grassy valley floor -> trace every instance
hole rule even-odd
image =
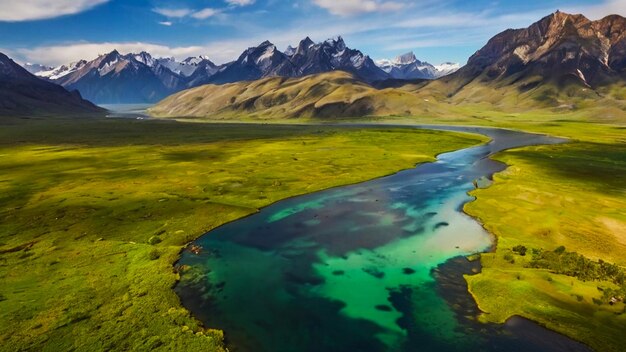
[[[626,294],[626,144],[622,143],[577,140],[563,145],[531,147],[504,152],[495,158],[510,165],[508,169],[496,176],[492,187],[475,191],[478,201],[466,205],[465,211],[481,220],[486,228],[498,237],[495,252],[482,255],[483,270],[481,274],[467,277],[470,290],[485,313],[481,318],[486,321],[502,322],[514,315],[524,316],[581,341],[599,351],[622,351],[626,343],[626,309],[622,300]],[[598,134],[587,139],[598,139]]]
[[[275,201],[292,196],[379,177],[432,160],[436,154],[484,142],[485,138],[464,134],[391,128],[260,125],[183,124],[174,122],[114,120],[42,120],[5,119],[0,122],[0,348],[7,351],[114,350],[223,350],[223,332],[202,328],[180,304],[172,289],[178,277],[172,266],[184,244],[217,226],[252,213]]]
[[[585,343],[597,351],[623,351],[626,344],[626,307],[623,300],[626,296],[626,129],[623,119],[614,124],[601,124],[602,115],[592,117],[581,112],[575,114],[535,113],[504,114],[481,109],[470,109],[450,118],[429,118],[409,119],[406,123],[459,124],[509,128],[570,138],[570,142],[558,145],[529,147],[506,151],[494,157],[510,166],[496,177],[494,184],[488,188],[474,191],[477,200],[465,206],[465,211],[478,219],[498,239],[495,251],[481,255],[482,274],[465,276],[471,292],[484,314],[479,318],[483,321],[500,323],[517,314]]]

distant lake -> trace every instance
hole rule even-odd
[[[462,275],[480,267],[479,263],[470,263],[463,256],[490,250],[494,240],[479,223],[462,212],[463,205],[473,199],[466,193],[474,188],[473,180],[490,178],[494,173],[504,170],[507,165],[488,159],[490,155],[509,148],[537,144],[554,144],[561,140],[544,136],[499,129],[449,127],[444,129],[481,133],[492,138],[492,143],[439,155],[436,162],[423,164],[390,176],[358,184],[335,188],[281,201],[263,209],[258,213],[222,226],[199,238],[194,244],[204,247],[199,255],[185,251],[178,265],[188,265],[176,290],[185,306],[208,327],[224,329],[230,351],[278,352],[381,351],[553,351],[557,350],[588,351],[585,346],[521,318],[516,318],[503,325],[477,323],[474,318],[479,311],[468,292]]]
[[[98,106],[106,109],[110,112],[106,117],[117,118],[147,119],[151,117],[147,113],[147,109],[155,105],[153,104],[102,104]]]

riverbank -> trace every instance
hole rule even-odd
[[[530,147],[507,151],[493,157],[511,166],[496,176],[494,186],[472,192],[478,199],[464,208],[497,237],[498,245],[493,253],[484,254],[481,258],[485,269],[480,275],[468,275],[469,288],[484,314],[479,318],[484,322],[503,323],[513,316],[523,316],[562,334],[569,336],[598,350],[621,351],[626,342],[622,332],[626,327],[624,299],[626,290],[620,278],[626,262],[623,239],[626,235],[626,185],[622,176],[626,173],[626,125],[591,122],[585,114],[505,114],[471,110],[452,118],[418,118],[392,121],[393,123],[498,127],[546,134],[570,139],[569,143],[553,146]],[[562,254],[550,252],[561,248],[565,250]],[[390,123],[382,119],[379,123]]]
[[[223,336],[220,331],[205,329],[183,309],[171,288],[179,277],[171,269],[183,244],[215,227],[252,213],[261,207],[291,196],[379,177],[434,159],[435,154],[483,142],[485,138],[452,133],[391,128],[366,129],[359,127],[248,125],[190,124],[156,121],[111,120],[3,120],[0,132],[1,175],[0,272],[3,283],[0,289],[0,349],[37,349],[43,351],[133,349],[167,350],[180,349],[221,350]]]
[[[523,148],[502,153],[495,158],[511,166],[496,176],[491,188],[474,191],[477,201],[466,205],[466,211],[480,220],[498,239],[496,251],[481,255],[482,274],[466,276],[470,290],[484,314],[480,316],[482,321],[502,323],[514,315],[522,316],[583,342],[600,351],[621,351],[626,342],[623,332],[626,327],[625,307],[621,299],[626,291],[622,280],[626,258],[626,212],[626,183],[621,175],[626,175],[626,145],[618,143],[595,143],[578,140],[564,145]]]
[[[535,351],[551,351],[551,344],[540,337],[520,343],[515,335],[497,336],[483,331],[481,324],[474,323],[471,330],[465,330],[468,320],[455,317],[454,306],[447,304],[436,290],[431,270],[451,258],[485,251],[492,245],[490,235],[474,221],[460,211],[463,205],[473,199],[465,194],[472,189],[472,180],[491,177],[492,173],[506,169],[505,164],[489,160],[487,156],[509,148],[563,142],[558,139],[506,130],[467,127],[460,130],[487,135],[492,139],[489,144],[439,155],[437,162],[420,165],[391,176],[281,201],[249,217],[235,221],[206,234],[192,244],[198,248],[207,248],[206,253],[184,253],[179,264],[183,268],[180,285],[175,288],[185,306],[207,325],[224,329],[229,337],[229,348],[245,351],[306,350],[341,351],[351,350],[370,351],[423,351],[492,350],[496,343],[505,350],[518,350],[519,345],[534,346]],[[558,335],[535,326],[539,336],[551,338]],[[459,285],[465,283],[460,272],[456,277]],[[465,299],[472,300],[464,287]],[[570,340],[570,346],[581,347]],[[502,332],[493,325],[493,332]]]

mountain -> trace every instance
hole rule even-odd
[[[470,57],[466,66],[430,86],[459,101],[469,102],[488,101],[495,102],[499,97],[503,97],[507,89],[529,104],[557,107],[561,106],[575,109],[580,99],[594,99],[611,96],[615,90],[608,88],[616,84],[623,86],[626,75],[626,19],[615,14],[593,22],[582,15],[572,15],[557,11],[526,28],[520,29],[509,29],[495,36],[482,48]],[[494,95],[494,90],[500,91]]]
[[[449,74],[454,72],[460,68],[460,65],[452,63],[445,63],[439,66],[435,66],[427,62],[423,62],[417,59],[413,52],[410,52],[399,56],[392,60],[384,59],[376,62],[377,66],[387,73],[391,78],[403,80],[426,79],[435,79]]]
[[[386,78],[369,84],[355,73],[332,72],[290,79],[278,78],[221,86],[209,85],[179,93],[163,101],[152,110],[153,114],[166,117],[187,116],[202,118],[262,118],[322,117],[399,116],[448,116],[469,111],[498,111],[513,114],[526,111],[535,111],[549,115],[557,112],[584,111],[581,118],[605,121],[626,121],[626,19],[615,14],[593,22],[583,16],[556,12],[525,28],[507,30],[495,36],[469,59],[467,65],[450,74],[435,80]],[[365,58],[348,50],[337,40],[316,44],[306,37],[297,47],[288,50],[288,58],[297,74],[331,70],[347,57]],[[406,54],[390,62],[389,76],[417,62],[413,54]],[[457,69],[454,64],[445,64],[436,69],[440,71]],[[283,56],[276,63],[285,63]]]
[[[165,99],[149,110],[154,117],[171,118],[182,117],[206,119],[255,119],[308,118],[330,118],[375,115],[389,115],[401,111],[405,115],[419,112],[411,108],[420,105],[413,93],[392,89],[378,90],[359,80],[352,74],[342,71],[335,71],[297,78],[271,77],[258,80],[218,85],[210,84],[180,92]]]
[[[115,50],[88,62],[84,60],[38,72],[37,76],[50,80],[72,90],[76,89],[85,97],[100,104],[133,103],[151,103],[156,102],[171,94],[192,86],[205,83],[208,78],[217,71],[218,67],[205,57],[190,57],[180,62],[173,58],[155,58],[146,52],[134,53],[123,55]]]
[[[104,110],[81,98],[78,92],[69,92],[60,86],[41,79],[32,74],[5,55],[0,52],[0,116],[48,115],[103,114]]]
[[[164,66],[176,73],[185,77],[189,77],[195,74],[201,73],[208,77],[212,75],[216,72],[218,67],[205,56],[200,56],[196,57],[190,57],[180,62],[173,58],[163,58],[157,59],[157,64]],[[198,69],[202,69],[202,71],[198,71]]]
[[[268,77],[301,77],[312,74],[341,70],[354,74],[356,78],[368,82],[372,82],[386,79],[390,76],[379,68],[368,56],[357,50],[348,48],[341,36],[317,44],[307,37],[299,43],[297,48],[289,47],[282,53],[272,42],[266,41],[255,47],[248,48],[235,61],[219,66],[203,56],[191,57],[181,61],[171,58],[155,58],[146,52],[123,55],[116,51],[100,56],[96,59],[88,62],[84,60],[54,68],[43,69],[35,74],[71,89],[79,90],[83,96],[99,104],[156,102],[169,95],[184,89],[207,84],[223,84],[244,81],[250,81]]]
[[[255,80],[268,77],[301,77],[314,74],[339,70],[351,73],[356,77],[366,82],[371,82],[388,78],[387,74],[380,69],[376,65],[368,56],[357,50],[348,48],[341,37],[333,38],[317,44],[307,37],[300,42],[297,48],[289,46],[285,52],[281,52],[275,45],[268,41],[263,42],[259,46],[249,48],[236,60],[226,65],[216,73],[201,83],[209,83],[220,84]]]
[[[59,67],[47,72],[40,72],[39,75],[72,90],[77,89],[85,98],[100,104],[131,103],[143,102],[148,103],[158,101],[166,96],[186,87],[182,76],[161,65],[147,53],[122,55],[115,50],[107,54],[101,55],[91,62],[81,61],[74,64]]]
[[[448,62],[444,62],[444,63],[438,65],[434,65],[434,67],[437,73],[437,77],[435,78],[439,78],[453,73],[457,71],[462,67],[459,63]]]
[[[52,80],[56,80],[81,68],[87,64],[87,61],[83,60],[79,60],[81,61],[74,62],[67,65],[63,65],[34,73],[36,76]]]
[[[313,74],[339,70],[345,71],[351,73],[356,77],[366,82],[372,82],[389,78],[389,75],[379,68],[370,57],[357,50],[351,49],[347,47],[342,37],[333,38],[316,44],[308,37],[301,41],[295,51],[289,50],[294,53],[288,57],[295,67],[297,77]]]
[[[277,47],[268,41],[265,41],[258,46],[250,48],[243,52],[236,61],[227,64],[224,68],[213,75],[208,81],[210,83],[222,84],[235,82],[256,80],[261,78],[277,76],[286,77],[294,77],[297,73],[296,69],[287,55],[278,50]]]

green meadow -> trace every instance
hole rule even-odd
[[[172,289],[178,278],[174,265],[185,244],[217,226],[252,213],[278,200],[331,187],[359,182],[393,173],[433,159],[436,154],[486,142],[485,138],[465,134],[383,127],[375,128],[318,126],[191,124],[163,121],[30,119],[4,119],[0,123],[0,342],[3,350],[61,351],[70,350],[223,350],[223,332],[202,327],[181,304]]]
[[[625,267],[626,259],[626,143],[613,140],[612,135],[621,128],[606,126],[603,134],[593,134],[601,129],[596,126],[587,130],[589,137],[575,136],[571,143],[559,145],[530,147],[507,151],[495,157],[510,166],[497,176],[494,183],[490,188],[473,191],[478,200],[465,206],[465,210],[480,220],[488,230],[498,238],[495,252],[482,255],[483,272],[466,278],[471,292],[484,312],[482,321],[502,322],[514,315],[524,316],[585,343],[599,351],[621,351],[626,342],[623,332],[626,327],[626,308],[622,300],[626,297]]]
[[[489,126],[514,129],[568,138],[565,144],[519,148],[497,154],[494,158],[507,164],[508,168],[494,177],[495,182],[489,188],[472,191],[477,200],[464,206],[465,211],[479,220],[496,239],[495,251],[481,255],[482,270],[481,274],[466,276],[469,288],[483,313],[478,319],[485,322],[503,323],[512,316],[523,316],[584,343],[598,351],[622,351],[626,343],[624,332],[626,328],[626,194],[626,129],[623,113],[614,114],[612,108],[595,107],[598,114],[583,111],[560,113],[546,110],[505,114],[476,106],[457,107],[457,114],[447,117],[418,118],[421,123]],[[415,119],[405,122],[415,123]]]
[[[464,207],[465,212],[479,220],[487,230],[495,236],[496,244],[493,252],[481,254],[482,274],[466,276],[470,291],[483,313],[479,318],[483,322],[503,323],[512,316],[523,316],[584,343],[598,351],[622,351],[626,343],[624,332],[626,328],[626,229],[626,119],[623,108],[608,104],[598,104],[566,112],[549,109],[529,110],[509,105],[505,112],[494,109],[493,104],[467,104],[456,105],[434,104],[437,108],[420,117],[371,118],[370,123],[467,125],[506,128],[567,138],[566,144],[520,148],[498,153],[494,158],[507,164],[508,168],[495,176],[493,186],[471,192],[477,199]],[[617,266],[620,272],[605,274],[606,266]],[[549,253],[565,249],[562,255]],[[525,247],[525,255],[520,254],[519,247]],[[347,119],[352,122],[362,120]]]

